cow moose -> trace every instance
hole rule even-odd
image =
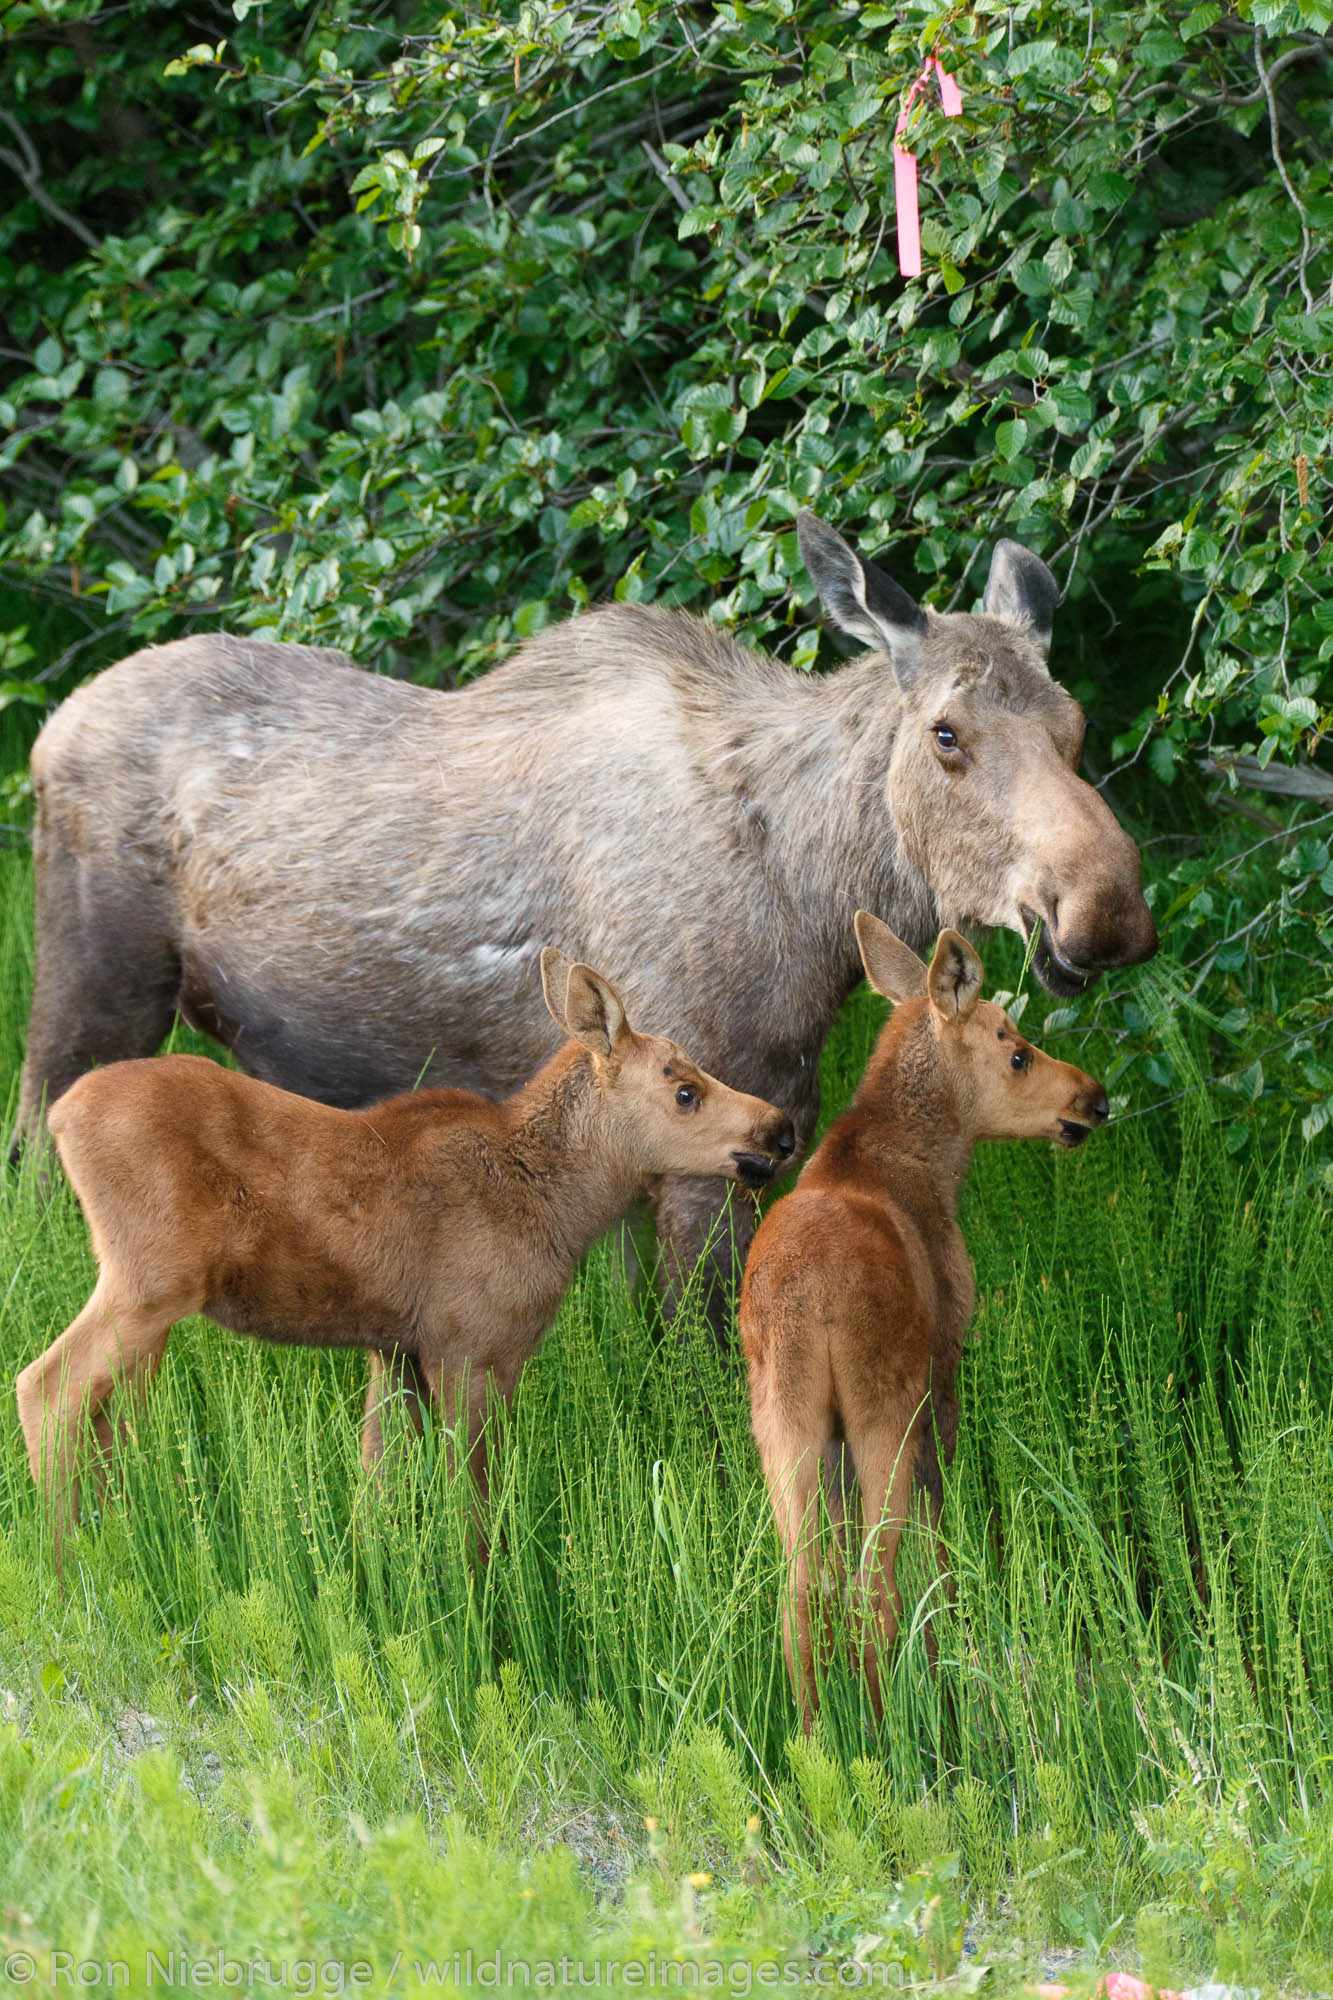
[[[225,1045],[251,1075],[340,1107],[358,1107],[422,1081],[503,1094],[534,1073],[556,1043],[541,997],[537,947],[550,938],[575,959],[627,968],[625,1000],[737,1086],[782,1105],[806,1144],[818,1113],[818,1052],[859,971],[851,918],[864,905],[921,945],[943,924],[1039,931],[1034,972],[1052,993],[1077,995],[1104,969],[1140,963],[1157,948],[1134,844],[1078,770],[1084,714],[1047,671],[1056,584],[1040,558],[1008,539],[995,544],[980,614],[928,611],[825,524],[805,513],[797,526],[806,567],[834,623],[870,651],[827,674],[806,674],[742,646],[705,618],[629,603],[598,608],[528,639],[510,660],[462,688],[440,692],[361,670],[339,654],[255,638],[204,633],[135,653],[73,694],[47,723],[34,750],[37,960],[18,1132],[39,1135],[44,1111],[90,1066],[153,1053],[177,1012]],[[718,1226],[726,1185],[713,1177],[665,1176],[654,1196],[668,1288],[705,1250],[727,1274],[754,1227],[735,1203],[735,1245]]]
[[[782,1626],[789,1673],[807,1731],[818,1700],[816,1611],[821,1480],[834,1519],[834,1570],[854,1560],[870,1633],[860,1653],[873,1708],[880,1714],[879,1659],[894,1642],[901,1610],[895,1559],[915,1480],[928,1524],[937,1522],[942,1493],[940,1462],[952,1459],[959,1424],[955,1377],[974,1302],[974,1278],[956,1211],[977,1141],[1036,1137],[1074,1148],[1108,1117],[1107,1097],[1097,1079],[1034,1048],[999,1006],[981,999],[982,966],[974,950],[955,930],[943,930],[928,968],[887,926],[863,909],[855,927],[868,981],[894,1004],[851,1106],[833,1123],[791,1192],[772,1206],[755,1236],[744,1275],[738,1320],[749,1369],[753,1427],[788,1570]]]
[[[320,1105],[196,1056],[174,1055],[109,1065],[83,1076],[51,1110],[50,1131],[88,1220],[99,1271],[92,1298],[63,1334],[18,1377],[17,1399],[33,1476],[49,1487],[59,1536],[78,1503],[70,1489],[80,1430],[88,1417],[104,1450],[112,1441],[105,1405],[115,1386],[140,1394],[156,1371],[176,1321],[201,1311],[232,1330],[286,1343],[365,1347],[372,1357],[362,1456],[371,1470],[383,1451],[382,1401],[397,1395],[412,1422],[428,1397],[466,1437],[479,1497],[486,1490],[483,1419],[490,1391],[506,1400],[555,1315],[579,1259],[656,1176],[669,1171],[726,1176],[758,1189],[796,1149],[788,1115],[703,1073],[672,1041],[634,1033],[617,992],[602,976],[549,948],[540,955],[543,995],[565,1045],[513,1096],[500,1104],[457,1089],[413,1091],[359,1112]]]

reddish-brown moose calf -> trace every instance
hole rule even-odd
[[[744,1275],[739,1324],[749,1365],[753,1426],[788,1569],[783,1625],[788,1670],[807,1731],[818,1699],[811,1625],[818,1548],[820,1471],[823,1466],[829,1510],[842,1533],[844,1450],[859,1493],[861,1544],[858,1585],[872,1629],[861,1655],[872,1703],[880,1714],[879,1657],[895,1640],[901,1608],[894,1567],[915,1474],[926,1519],[934,1526],[942,1493],[938,1451],[951,1460],[957,1432],[956,1371],[974,1300],[973,1273],[956,1215],[959,1197],[977,1140],[1028,1137],[1076,1147],[1109,1114],[1104,1090],[1094,1078],[1033,1048],[997,1004],[981,1000],[982,966],[973,948],[955,930],[942,930],[929,969],[886,925],[862,909],[854,921],[866,975],[874,989],[895,1002],[852,1105],[832,1126],[791,1193],[773,1206],[757,1233]]]
[[[17,1380],[18,1404],[33,1475],[59,1495],[70,1481],[79,1426],[90,1415],[104,1449],[111,1441],[104,1407],[116,1383],[144,1386],[161,1361],[173,1323],[200,1311],[234,1331],[295,1344],[364,1346],[372,1355],[362,1455],[369,1468],[383,1451],[380,1410],[386,1390],[402,1390],[411,1416],[424,1392],[442,1406],[446,1424],[465,1424],[478,1493],[486,1487],[481,1425],[490,1386],[505,1400],[551,1322],[582,1254],[662,1173],[720,1175],[761,1186],[796,1147],[787,1114],[704,1075],[673,1042],[634,1034],[608,981],[549,947],[540,958],[546,1005],[570,1039],[522,1090],[500,1104],[451,1088],[402,1095],[357,1113],[328,1107],[191,1056],[121,1062],[83,1075],[51,1110],[50,1131],[89,1222],[100,1277],[77,1319]]]

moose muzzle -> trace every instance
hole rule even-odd
[[[1065,1114],[1059,1119],[1060,1133],[1057,1143],[1072,1150],[1082,1144],[1092,1130],[1106,1122],[1110,1114],[1109,1102],[1101,1084],[1085,1073],[1082,1086],[1074,1095]]]
[[[792,1157],[796,1148],[796,1138],[792,1120],[783,1113],[752,1135],[754,1149],[736,1150],[731,1156],[737,1167],[739,1177],[748,1188],[757,1189],[768,1184],[780,1166]]]
[[[1140,964],[1153,956],[1158,946],[1156,927],[1143,895],[1139,850],[1095,793],[1079,783],[1090,818],[1079,841],[1061,840],[1059,868],[1040,869],[1030,889],[1018,898],[1022,934],[1029,939],[1039,921],[1041,930],[1032,966],[1043,986],[1055,996],[1072,997],[1085,992],[1103,970]]]

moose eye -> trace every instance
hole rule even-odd
[[[1029,1068],[1031,1059],[1029,1051],[1020,1049],[1015,1051],[1011,1058],[1011,1068],[1016,1072],[1023,1072]]]
[[[938,747],[943,750],[950,751],[958,748],[956,735],[952,728],[944,721],[940,721],[932,725],[932,731]]]
[[[682,1085],[676,1090],[675,1099],[677,1105],[683,1109],[687,1109],[699,1104],[699,1093],[695,1087],[688,1085]]]

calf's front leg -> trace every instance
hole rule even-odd
[[[521,1371],[522,1361],[501,1360],[488,1369],[468,1362],[453,1370],[438,1357],[422,1356],[421,1373],[450,1437],[450,1463],[456,1472],[460,1465],[459,1447],[466,1443],[465,1460],[473,1490],[473,1517],[479,1560],[484,1563],[490,1558],[485,1520],[489,1497],[489,1469],[486,1420],[492,1395],[500,1406],[507,1410]]]
[[[423,1429],[424,1406],[430,1391],[415,1357],[397,1348],[369,1350],[370,1369],[362,1431],[361,1457],[365,1472],[377,1473],[385,1448],[383,1419],[386,1408],[394,1411],[390,1421],[407,1422],[419,1437]]]

